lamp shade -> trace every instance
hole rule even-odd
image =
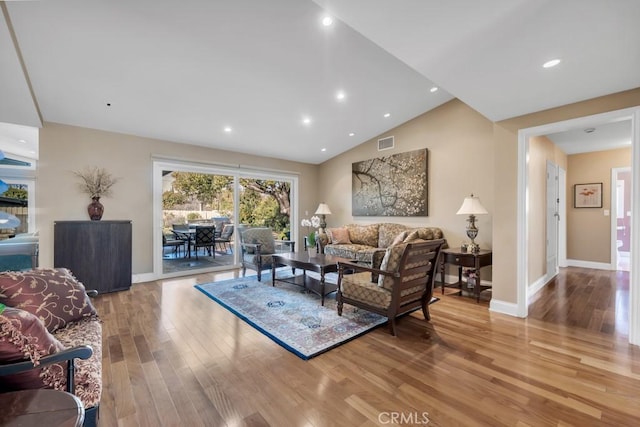
[[[457,212],[458,215],[473,215],[488,214],[488,212],[482,205],[479,199],[471,194],[470,196],[465,198],[461,207]]]
[[[315,213],[315,214],[320,215],[329,215],[332,213],[331,212],[327,204],[323,203],[320,203]]]

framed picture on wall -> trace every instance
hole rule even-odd
[[[602,195],[603,183],[587,183],[585,184],[575,184],[574,189],[574,208],[602,208]]]

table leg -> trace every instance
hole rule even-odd
[[[272,269],[271,267],[272,275],[272,286],[275,286],[276,274],[276,265],[272,260]]]
[[[480,297],[480,285],[481,281],[480,272],[479,260],[480,259],[476,258],[475,280],[474,289],[477,303],[479,303]]]
[[[445,286],[445,264],[444,259],[440,264],[441,284],[441,293],[444,294]]]
[[[458,281],[460,292],[460,294],[458,295],[462,296],[463,290],[462,273],[462,266],[459,266],[458,269],[459,270]]]
[[[320,279],[321,299],[321,306],[324,306],[325,292],[325,273],[324,269],[321,269],[320,275]]]

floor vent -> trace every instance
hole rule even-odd
[[[378,151],[381,151],[390,149],[394,148],[394,136],[390,136],[390,137],[383,138],[378,140]]]

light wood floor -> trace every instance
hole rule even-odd
[[[628,300],[628,280],[613,273],[579,269],[564,269],[560,278],[540,295],[526,320],[488,312],[488,303],[448,294],[431,306],[432,322],[426,324],[419,311],[398,321],[398,337],[391,337],[386,326],[306,362],[296,357],[193,288],[195,284],[230,278],[238,273],[209,274],[135,285],[129,291],[102,295],[94,301],[103,321],[103,390],[99,426],[340,426],[421,425],[438,426],[640,426],[640,349],[628,345],[625,333],[624,305]]]

